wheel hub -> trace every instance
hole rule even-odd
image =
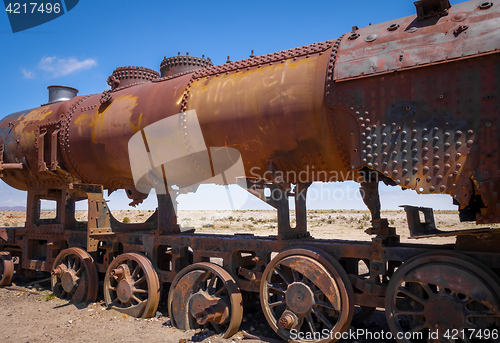
[[[68,270],[70,271],[65,271],[62,276],[61,279],[62,286],[64,290],[65,291],[69,293],[73,291],[77,284],[78,278],[74,270]]]
[[[299,314],[304,314],[308,312],[311,308],[314,303],[314,296],[310,288],[306,284],[296,282],[291,284],[288,288],[286,292],[286,304],[288,309],[294,313]]]
[[[454,328],[459,329],[465,326],[465,318],[463,314],[463,305],[458,303],[452,296],[440,296],[429,301],[424,310],[424,315],[429,324],[433,327],[440,327],[444,329],[450,329]]]
[[[221,324],[225,323],[229,316],[229,307],[225,300],[221,298],[215,298],[210,296],[203,292],[198,292],[192,296],[189,302],[189,310],[192,316],[196,319],[198,324],[203,325],[208,322],[212,322],[216,324]]]
[[[292,312],[288,310],[286,310],[282,315],[279,320],[278,323],[281,328],[289,330],[297,325],[299,320],[298,319],[296,315]]]
[[[124,279],[118,283],[117,290],[117,296],[121,302],[126,303],[130,300],[132,295],[133,287],[129,281]]]

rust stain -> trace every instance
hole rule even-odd
[[[50,106],[43,106],[45,107],[40,107],[33,110],[28,113],[25,114],[19,118],[19,122],[16,127],[16,131],[19,132],[24,131],[24,130],[29,123],[30,122],[40,122],[42,121],[48,116],[52,113]]]
[[[114,99],[110,106],[103,111],[81,115],[75,120],[75,124],[78,128],[81,135],[83,127],[93,127],[91,139],[92,143],[97,144],[105,143],[106,139],[106,136],[114,136],[109,134],[115,130],[121,130],[126,122],[130,123],[134,108],[137,106],[137,96],[125,95]],[[130,124],[131,127],[137,132],[141,123],[142,113],[136,126]]]

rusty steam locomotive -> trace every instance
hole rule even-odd
[[[432,209],[405,206],[411,237],[456,236],[455,245],[403,244],[386,218],[380,218],[379,181],[428,194],[449,194],[459,207],[460,220],[486,224],[500,223],[500,1],[474,0],[451,6],[448,0],[417,0],[415,15],[363,28],[357,28],[333,40],[214,66],[209,59],[186,56],[167,57],[161,64],[161,74],[146,68],[124,67],[116,69],[107,81],[112,88],[100,94],[77,96],[75,89],[56,87],[48,104],[9,115],[0,122],[0,176],[9,186],[28,191],[26,227],[0,229],[1,286],[9,284],[15,271],[35,270],[52,273],[52,290],[57,296],[75,302],[94,301],[98,293],[99,277],[104,278],[104,295],[107,305],[129,315],[146,318],[155,314],[162,290],[169,288],[168,307],[172,323],[183,330],[207,325],[229,338],[240,328],[245,294],[258,293],[264,314],[271,328],[285,340],[299,341],[304,337],[319,341],[335,340],[354,320],[371,314],[375,308],[385,308],[389,325],[397,341],[415,341],[435,331],[488,330],[492,342],[500,326],[500,231],[489,228],[444,232],[435,227]],[[226,178],[220,183],[237,183],[277,209],[277,235],[265,237],[209,235],[180,230],[174,209],[179,188],[214,178],[217,167],[211,162],[217,153],[225,163],[224,170],[241,157],[242,173],[237,181]],[[310,238],[307,230],[306,193],[311,182],[328,182],[333,172],[359,182],[372,217],[371,243]],[[133,204],[143,201],[146,190],[167,179],[158,195],[158,208],[148,220],[139,224],[122,224],[112,216],[103,197],[103,190],[125,189]],[[167,165],[153,161],[151,145],[163,134],[170,141],[179,141],[180,154],[165,148],[175,158]],[[142,142],[143,155],[136,155],[156,170],[145,178],[135,176],[128,142],[134,137]],[[40,219],[40,200],[56,200],[58,213],[54,219]],[[149,130],[150,125],[171,118],[182,134]],[[75,221],[75,202],[88,199],[88,221]],[[196,149],[184,138],[196,132],[201,133],[205,150]],[[289,197],[295,197],[296,227],[290,227]],[[424,334],[418,339],[396,335],[403,332]],[[316,334],[325,330],[331,333],[327,338]],[[188,118],[195,110],[196,126]],[[298,180],[292,176],[301,173],[308,177]],[[368,266],[366,274],[360,268],[360,263]],[[464,342],[475,341],[462,336]]]

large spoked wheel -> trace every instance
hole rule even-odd
[[[98,279],[97,270],[94,265],[92,257],[85,251],[79,248],[70,248],[61,251],[54,261],[51,280],[52,288],[53,293],[59,298],[69,300],[74,303],[91,302],[96,301],[98,290]]]
[[[179,329],[188,330],[206,327],[217,332],[224,338],[229,338],[237,332],[241,323],[243,312],[241,293],[234,279],[220,266],[210,263],[197,263],[186,267],[175,277],[170,289],[168,301],[169,314],[173,325]]]
[[[116,257],[109,266],[106,273],[104,283],[104,295],[107,306],[120,312],[138,318],[148,318],[155,315],[158,307],[160,296],[160,285],[158,276],[149,259],[137,253],[126,253]]]
[[[0,286],[6,286],[10,284],[12,280],[14,272],[14,265],[12,257],[10,253],[5,251],[1,251],[3,252],[0,252]]]
[[[291,342],[299,342],[297,333],[301,333],[305,340],[317,342],[327,342],[334,341],[336,332],[344,332],[349,328],[354,312],[353,291],[352,286],[344,269],[334,258],[324,252],[305,249],[292,249],[279,254],[270,262],[263,273],[260,290],[261,305],[266,319],[275,332],[285,340]],[[330,332],[325,337],[324,332]]]
[[[498,337],[494,335],[484,336],[500,331],[500,289],[498,277],[487,268],[472,258],[456,253],[432,253],[413,259],[408,263],[399,268],[389,282],[386,297],[386,314],[389,325],[394,336],[398,342],[475,342],[478,336],[470,336],[473,328],[482,335],[481,342],[498,341]]]

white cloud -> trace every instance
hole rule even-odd
[[[9,199],[0,203],[3,204],[10,204],[14,203],[14,200],[13,199]]]
[[[48,73],[52,77],[57,77],[67,75],[76,72],[76,71],[89,69],[97,65],[97,61],[91,58],[80,61],[74,57],[63,58],[59,58],[55,56],[49,56],[47,57],[43,57],[38,64],[38,68]]]
[[[34,72],[30,70],[24,69],[26,68],[21,68],[21,71],[24,77],[29,79],[33,79],[34,77]]]

